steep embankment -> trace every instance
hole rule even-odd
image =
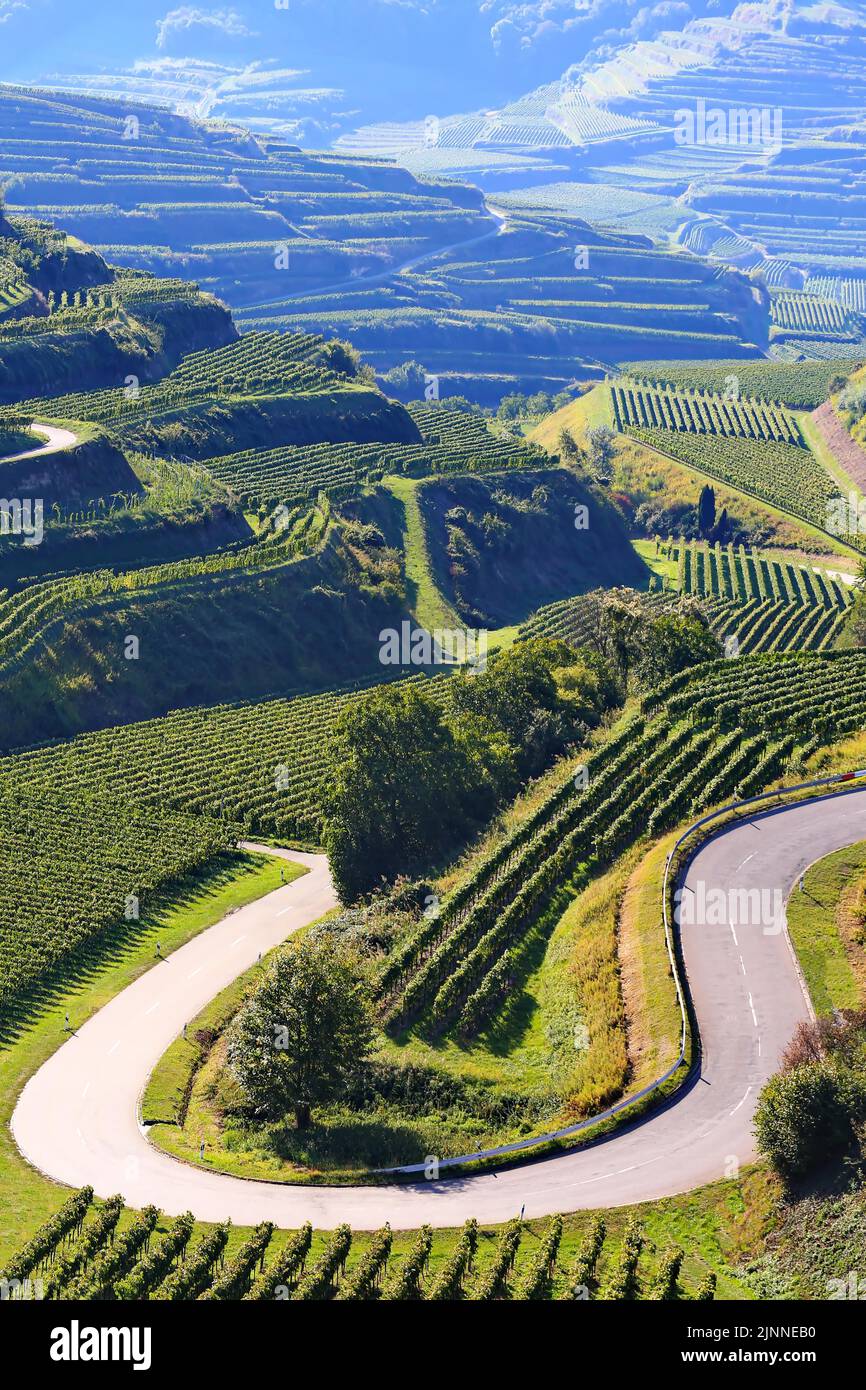
[[[517,622],[545,603],[604,585],[642,585],[647,569],[631,547],[621,515],[605,496],[565,468],[552,468],[490,476],[432,480],[418,490],[433,573],[440,591],[464,621],[495,627]]]
[[[215,571],[187,581],[167,579],[147,589],[111,595],[89,601],[71,599],[60,617],[42,627],[25,661],[13,661],[4,674],[2,747],[7,748],[96,728],[150,718],[184,706],[225,703],[298,689],[327,686],[381,674],[378,634],[383,627],[397,626],[406,614],[401,602],[399,557],[383,545],[381,536],[359,528],[332,526],[322,551],[271,569]]]
[[[0,491],[4,497],[37,497],[42,499],[46,512],[55,504],[64,511],[92,504],[92,498],[108,498],[117,493],[132,494],[142,492],[141,483],[122,452],[99,430],[91,427],[86,431],[91,437],[73,443],[71,447],[8,461],[0,461]]]
[[[388,401],[379,392],[348,386],[344,389],[220,402],[166,412],[155,418],[139,418],[114,431],[125,447],[146,452],[205,460],[244,449],[273,448],[277,446],[329,442],[419,442],[419,430],[403,407]]]

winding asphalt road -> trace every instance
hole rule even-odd
[[[151,1202],[172,1216],[190,1208],[200,1219],[250,1224],[266,1219],[288,1228],[308,1219],[324,1229],[345,1221],[358,1228],[458,1225],[471,1215],[486,1223],[502,1222],[525,1208],[527,1217],[662,1198],[720,1178],[754,1156],[751,1126],[757,1093],[775,1069],[796,1025],[811,1012],[785,927],[783,903],[809,863],[866,835],[866,788],[762,814],[719,833],[702,847],[689,864],[682,891],[681,936],[686,977],[700,1028],[702,1051],[698,1074],[664,1109],[588,1148],[477,1176],[374,1187],[301,1187],[234,1178],[180,1162],[153,1148],[137,1123],[138,1100],[151,1069],[188,1019],[267,949],[336,902],[323,856],[291,854],[309,873],[203,932],[125,989],[70,1038],[27,1083],[12,1118],[13,1135],[26,1158],[44,1173],[72,1187],[90,1183],[101,1197],[118,1191],[136,1208]]]
[[[72,447],[78,442],[78,437],[71,431],[61,428],[34,422],[29,426],[33,432],[45,436],[47,441],[45,445],[0,459],[3,464],[47,455],[59,452]]]

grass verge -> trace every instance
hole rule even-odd
[[[789,901],[787,915],[788,929],[817,1014],[829,1014],[835,1009],[860,1007],[866,999],[866,952],[864,948],[863,923],[857,912],[857,901],[866,871],[866,845],[866,841],[839,850],[814,863],[804,875],[802,890],[795,886]]]

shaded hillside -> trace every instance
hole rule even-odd
[[[118,271],[95,252],[65,233],[31,218],[0,215],[0,402],[15,403],[37,396],[135,383],[154,379],[174,367],[184,353],[218,347],[238,337],[225,306],[188,283],[155,281],[152,277]]]
[[[630,544],[623,521],[609,501],[568,469],[549,469],[479,478],[462,477],[425,483],[419,491],[433,571],[443,595],[454,605],[463,621],[493,627],[515,623],[546,602],[602,586],[623,584],[642,585],[648,572]]]
[[[45,630],[24,661],[14,661],[3,682],[3,746],[8,748],[86,730],[149,718],[183,706],[216,704],[301,689],[326,687],[357,678],[381,677],[378,634],[383,627],[398,625],[403,617],[399,556],[385,547],[375,530],[333,527],[321,552],[260,572],[218,569],[187,582],[169,579],[141,592],[125,593],[72,607]],[[137,639],[137,656],[129,656],[129,638]]]

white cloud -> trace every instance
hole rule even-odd
[[[16,11],[29,8],[24,0],[0,0],[0,24],[7,22]]]
[[[164,48],[173,34],[199,28],[214,30],[228,36],[237,38],[254,36],[255,32],[248,28],[240,14],[233,9],[206,10],[190,5],[183,5],[171,11],[161,20],[157,21],[157,48]]]

